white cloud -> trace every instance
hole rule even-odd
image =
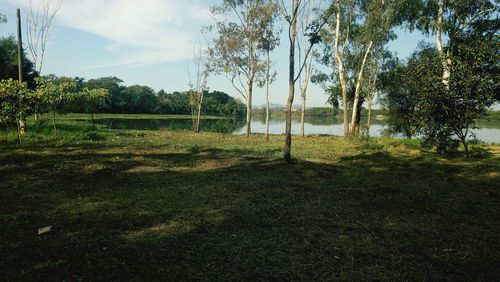
[[[192,57],[196,39],[199,35],[201,26],[210,23],[209,8],[200,5],[208,1],[191,0],[64,0],[56,19],[57,24],[94,34],[105,38],[111,41],[102,48],[109,52],[119,52],[124,54],[121,59],[111,62],[105,62],[98,66],[92,66],[89,68],[125,65],[143,65],[188,59]],[[27,7],[29,0],[6,0],[14,4]],[[43,0],[31,0],[36,4]],[[123,50],[135,50],[125,52]]]

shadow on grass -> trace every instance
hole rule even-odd
[[[428,157],[398,158],[384,153],[366,154],[343,158],[336,165],[302,161],[289,166],[280,160],[245,156],[224,150],[199,148],[190,152],[176,153],[153,153],[119,151],[108,153],[73,150],[53,150],[43,155],[19,154],[3,159],[0,168],[0,192],[1,220],[0,245],[0,275],[8,280],[252,280],[424,280],[494,280],[500,277],[499,264],[500,243],[497,237],[500,231],[498,176],[498,163],[444,163]],[[40,236],[36,235],[37,227],[53,226],[53,232]]]

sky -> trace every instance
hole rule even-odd
[[[82,77],[86,79],[113,76],[120,78],[126,86],[137,84],[149,86],[158,91],[162,89],[168,92],[188,90],[189,86],[189,70],[194,68],[193,59],[196,48],[207,39],[201,36],[201,28],[214,23],[210,11],[210,7],[222,1],[215,0],[64,0],[51,28],[43,66],[42,74],[54,74],[59,76]],[[270,103],[286,105],[288,90],[288,48],[285,40],[271,56],[277,72],[277,80],[270,86]],[[0,0],[0,14],[7,15],[8,23],[0,26],[0,37],[16,33],[16,8],[20,8],[24,25],[29,5],[29,0]],[[388,47],[402,58],[407,57],[416,47],[419,41],[424,40],[434,42],[434,38],[428,38],[417,32],[411,33],[402,29],[397,29],[398,39],[390,43]],[[209,89],[223,91],[237,98],[242,98],[225,77],[210,75],[208,83]],[[321,107],[326,105],[327,97],[320,85],[309,84],[307,103],[309,107]],[[255,88],[253,104],[259,106],[265,103],[263,88]],[[297,94],[293,104],[300,104]],[[35,6],[42,0],[31,0]],[[26,25],[22,33],[26,39]],[[55,3],[59,0],[47,0]]]

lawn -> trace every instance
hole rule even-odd
[[[376,138],[369,141],[320,136],[294,137],[292,153],[297,162],[287,164],[280,160],[284,137],[274,135],[268,143],[261,134],[249,137],[209,133],[93,129],[80,122],[62,121],[54,135],[49,124],[30,128],[22,144],[15,144],[13,132],[0,147],[0,274],[4,280],[76,281],[81,280],[136,280],[151,281],[208,280],[212,281],[237,280],[259,281],[278,280],[312,281],[331,280],[475,280],[492,281],[500,279],[500,146],[474,145],[472,156],[438,157],[415,141]],[[51,226],[51,232],[38,235],[38,228]]]

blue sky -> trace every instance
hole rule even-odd
[[[156,90],[163,89],[168,92],[188,89],[188,70],[192,67],[192,57],[197,46],[203,41],[200,37],[200,28],[213,23],[209,8],[221,1],[211,0],[142,0],[64,0],[52,27],[43,68],[43,74],[53,74],[72,77],[76,76],[88,79],[106,76],[115,76],[123,80],[125,85],[137,84],[150,86]],[[274,53],[272,58],[278,74],[277,80],[271,87],[271,103],[285,104],[288,95],[287,72],[287,47],[285,42]],[[15,33],[15,11],[18,6],[21,10],[24,24],[28,4],[28,0],[0,0],[0,13],[8,16],[8,23],[0,26],[0,37]],[[413,51],[420,40],[425,40],[434,42],[434,38],[427,38],[418,33],[409,33],[404,30],[398,30],[398,39],[389,44],[390,49],[397,52],[400,57],[406,57]],[[210,89],[223,91],[235,97],[241,97],[224,77],[210,76],[208,85]],[[326,98],[320,86],[311,84],[308,96],[308,106],[325,106]],[[257,88],[254,97],[254,105],[264,104],[264,93],[262,89]],[[294,103],[300,103],[297,96]],[[41,0],[32,0],[35,4]]]

